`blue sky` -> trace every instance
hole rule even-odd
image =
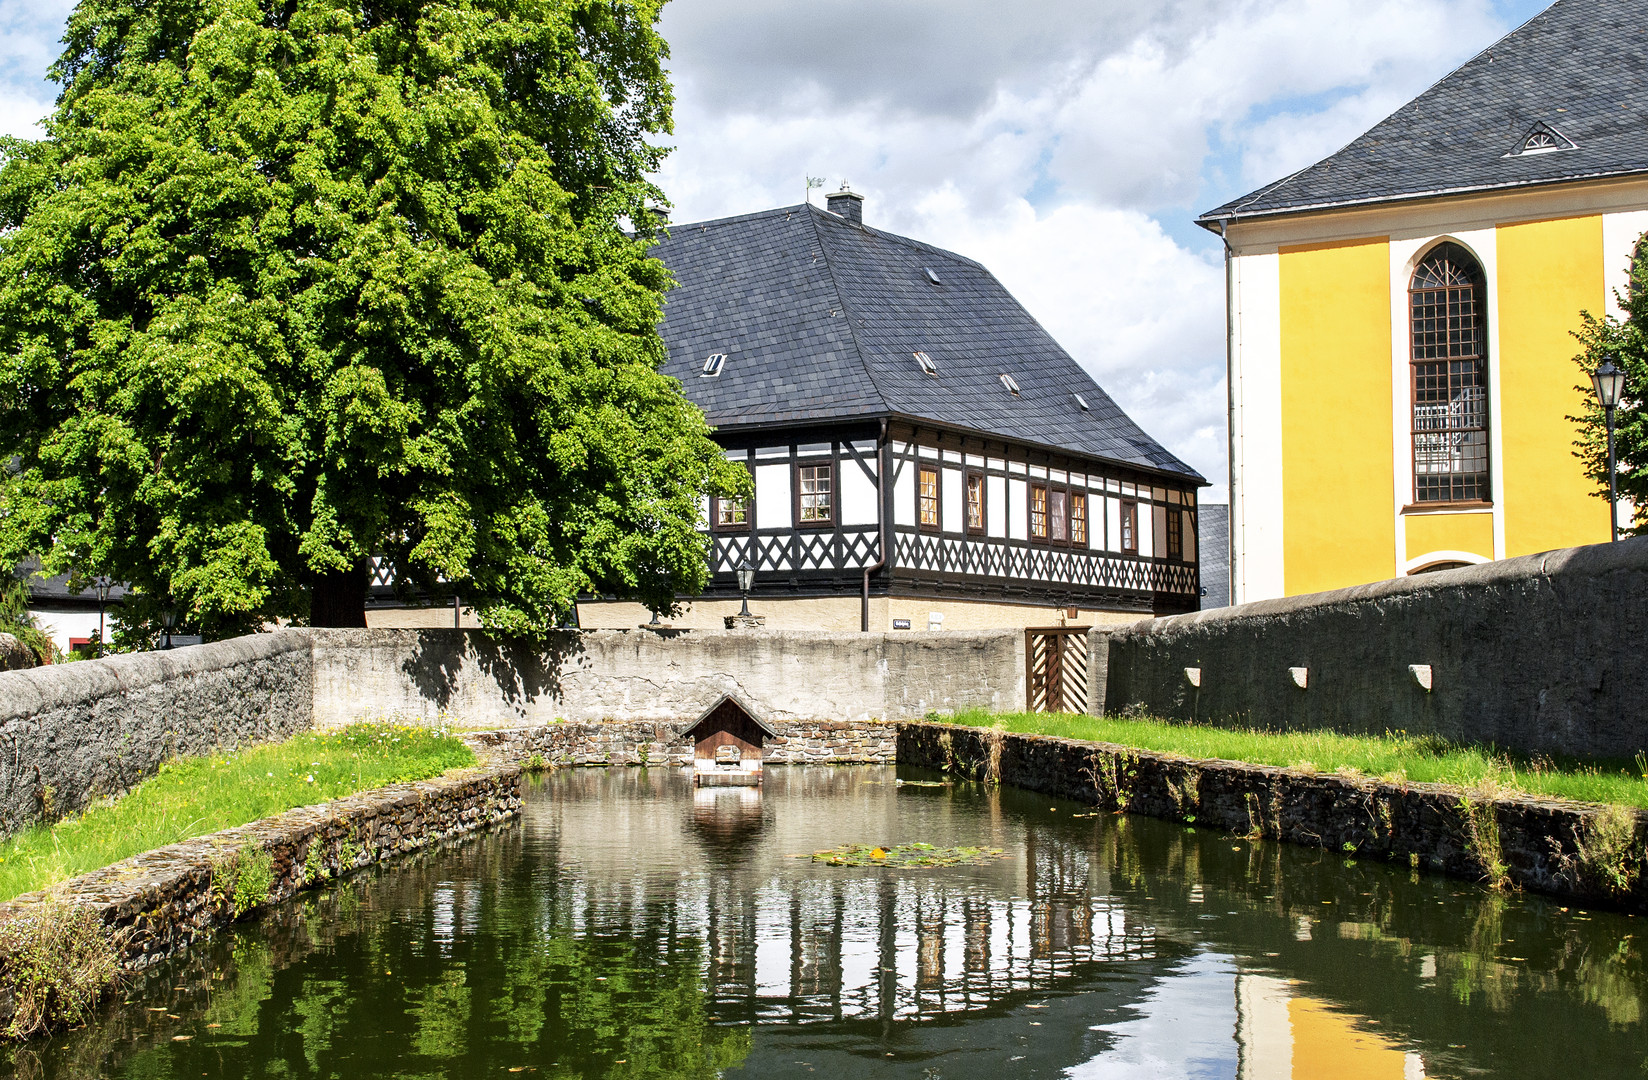
[[[985,263],[1145,428],[1216,483],[1209,498],[1224,492],[1223,289],[1217,242],[1190,222],[1195,215],[1329,154],[1546,5],[1530,0],[1151,0],[833,0],[829,8],[778,0],[674,0],[663,16],[678,97],[675,150],[660,177],[682,222],[799,203],[806,175],[849,181],[866,196],[866,223],[951,248]],[[57,92],[44,78],[72,3],[61,0],[0,0],[0,132],[30,137]]]

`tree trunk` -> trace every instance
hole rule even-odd
[[[366,628],[365,607],[369,576],[368,562],[362,559],[352,570],[331,572],[313,576],[311,587],[310,625],[315,627]]]

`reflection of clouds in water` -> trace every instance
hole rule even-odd
[[[1166,1076],[1211,1080],[1237,1077],[1238,1051],[1232,1039],[1237,1022],[1234,988],[1237,972],[1230,957],[1203,952],[1189,959],[1176,971],[1158,982],[1136,1008],[1143,1015],[1105,1028],[1116,1040],[1112,1047],[1090,1061],[1069,1068],[1064,1074],[1074,1080],[1153,1080]]]

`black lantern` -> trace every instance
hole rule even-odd
[[[1614,439],[1614,420],[1615,410],[1623,396],[1625,381],[1625,372],[1610,358],[1606,358],[1592,375],[1593,388],[1599,403],[1604,409],[1607,450],[1607,473],[1609,488],[1610,540],[1618,540],[1616,465]]]
[[[161,618],[165,636],[162,648],[168,650],[172,648],[171,634],[176,622],[176,613],[173,607],[169,604],[161,611]]]
[[[751,615],[748,606],[748,594],[753,585],[754,569],[747,560],[743,560],[736,569],[736,576],[742,598],[741,617],[747,617]]]
[[[105,611],[107,599],[112,587],[112,580],[106,575],[99,575],[93,583],[99,604],[99,628],[96,649],[96,655],[100,657],[102,653],[105,639]]]

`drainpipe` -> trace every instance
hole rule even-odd
[[[870,574],[886,566],[890,540],[887,501],[885,497],[885,481],[888,474],[889,458],[888,451],[888,420],[882,417],[877,442],[877,471],[876,482],[879,528],[879,556],[876,562],[863,568],[861,599],[861,632],[869,632]]]
[[[1219,233],[1224,253],[1227,324],[1227,574],[1229,594],[1225,603],[1233,605],[1237,603],[1237,580],[1236,455],[1237,451],[1236,408],[1233,291],[1233,252],[1226,236],[1228,219],[1221,219]],[[1245,498],[1242,505],[1245,519]]]

